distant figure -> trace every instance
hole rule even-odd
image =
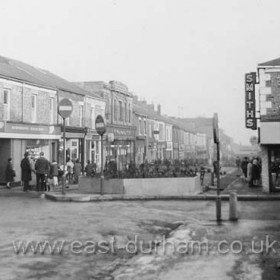
[[[5,172],[6,178],[6,187],[10,189],[11,187],[11,183],[14,182],[14,178],[16,175],[15,171],[14,171],[12,162],[12,158],[9,158],[7,163]]]
[[[239,170],[241,165],[241,161],[239,157],[237,157],[236,160],[236,166],[238,169]]]
[[[36,176],[37,183],[36,188],[37,191],[45,191],[46,189],[46,185],[47,175],[49,174],[50,164],[48,160],[44,157],[44,152],[41,152],[40,155],[35,164]]]
[[[249,184],[249,187],[253,187],[252,171],[252,160],[251,158],[248,162],[247,169],[247,180]]]
[[[77,159],[74,165],[73,171],[74,175],[74,184],[77,184],[78,183],[78,179],[81,174],[82,170],[82,166],[80,162],[79,163],[79,159]]]
[[[30,189],[29,185],[29,181],[33,180],[32,179],[31,172],[32,170],[30,160],[30,154],[27,152],[25,152],[24,157],[21,162],[21,179],[23,182],[23,191],[25,192],[29,190]]]
[[[248,159],[249,158],[245,157],[244,158],[241,163],[241,167],[244,177],[245,180],[247,177],[247,173]]]

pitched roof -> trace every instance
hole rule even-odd
[[[258,66],[280,66],[280,58],[276,58],[278,59],[271,60],[263,63],[258,64]]]
[[[22,81],[27,82],[41,86],[51,88],[56,88],[61,90],[70,92],[82,95],[87,95],[88,93],[87,91],[72,83],[46,70],[41,69],[22,62],[20,61],[0,56],[0,75]]]

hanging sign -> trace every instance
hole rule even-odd
[[[250,73],[246,73],[245,76],[245,124],[246,128],[253,129],[251,130],[255,130],[257,129],[256,112],[255,105],[256,107],[255,94],[256,75],[255,71]]]

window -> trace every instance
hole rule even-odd
[[[116,122],[117,118],[117,102],[115,98],[114,100],[114,119]]]
[[[83,125],[83,105],[80,105],[79,108],[79,126],[82,127]]]
[[[94,129],[95,129],[95,112],[94,107],[91,107],[91,128]]]
[[[277,77],[277,86],[280,87],[280,74],[278,74]]]
[[[123,114],[122,101],[119,101],[119,121],[123,121]]]
[[[146,120],[144,120],[143,124],[144,122],[144,135],[147,135],[147,129],[146,124]]]
[[[50,108],[49,106],[50,112],[50,124],[53,124],[54,122],[54,98],[50,98],[49,100],[49,104]]]
[[[139,135],[143,134],[142,133],[141,126],[142,128],[142,121],[140,117],[139,119]]]
[[[4,103],[4,120],[9,120],[10,118],[10,90],[6,89],[4,91],[3,105]]]
[[[131,106],[129,103],[128,110],[128,122],[131,123]]]
[[[152,125],[149,121],[149,137],[152,137]]]
[[[32,95],[31,100],[31,122],[34,123],[37,121],[37,97],[36,95]]]
[[[124,112],[125,116],[124,119],[126,123],[128,119],[127,116],[127,103],[124,104],[125,108],[124,106]]]

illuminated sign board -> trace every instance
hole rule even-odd
[[[255,130],[257,129],[256,112],[255,105],[256,107],[255,94],[256,75],[255,71],[250,73],[246,73],[245,76],[245,126],[250,129]]]

